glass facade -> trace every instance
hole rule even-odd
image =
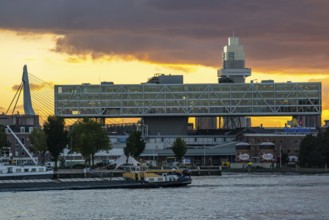
[[[321,83],[311,82],[305,83],[253,83],[247,84],[243,83],[225,84],[136,84],[119,85],[109,84],[92,85],[88,84],[76,85],[55,85],[55,115],[65,117],[133,117],[156,116],[263,116],[284,116],[307,115],[321,115]]]

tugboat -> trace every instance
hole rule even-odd
[[[149,187],[171,187],[186,186],[192,183],[192,179],[188,170],[175,170],[177,169],[169,170],[150,170],[145,166],[129,166],[125,168],[125,172],[123,173],[123,177],[128,180],[132,181],[141,182],[142,186]]]

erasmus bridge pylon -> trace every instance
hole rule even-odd
[[[13,104],[14,104],[11,114],[14,114],[15,111],[17,106],[18,101],[20,97],[22,90],[23,92],[23,101],[24,113],[27,115],[35,115],[32,105],[31,97],[29,80],[27,68],[26,64],[25,66],[24,64],[23,71],[22,81],[17,90],[15,95],[10,104],[7,110],[6,115],[9,112]]]
[[[35,113],[32,106],[31,96],[30,89],[28,74],[27,67],[28,66],[24,65],[23,70],[23,75],[22,79],[23,87],[23,102],[24,110],[25,114],[30,115],[35,115]]]
[[[15,95],[10,104],[6,112],[6,115],[14,115],[20,111],[24,110],[24,115],[34,116],[38,114],[43,122],[49,115],[53,115],[54,98],[53,95],[53,83],[47,82],[28,72],[27,65],[24,65],[23,68],[22,80],[16,91]],[[24,106],[20,107],[19,101],[22,91],[23,93],[23,105]]]

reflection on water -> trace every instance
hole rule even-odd
[[[225,174],[221,176],[194,177],[192,186],[180,188],[144,189],[121,189],[99,190],[65,191],[25,192],[13,193],[0,193],[0,219],[281,219],[329,219],[328,199],[329,191],[329,175],[284,175],[262,174]]]

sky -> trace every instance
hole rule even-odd
[[[184,75],[184,83],[217,83],[217,69],[221,68],[221,56],[223,48],[227,43],[227,38],[233,34],[238,37],[245,50],[247,68],[252,68],[252,74],[246,81],[258,81],[271,79],[278,83],[287,81],[300,82],[311,81],[322,82],[323,108],[322,120],[329,120],[329,0],[247,0],[88,0],[28,0],[0,0],[0,112],[6,112],[21,80],[23,65],[27,65],[29,73],[47,82],[43,85],[66,84],[97,83],[104,81],[112,81],[116,84],[138,84],[146,81],[156,73]],[[270,118],[262,125],[275,126],[283,126],[286,119]],[[253,119],[253,125],[259,124],[263,119]]]

